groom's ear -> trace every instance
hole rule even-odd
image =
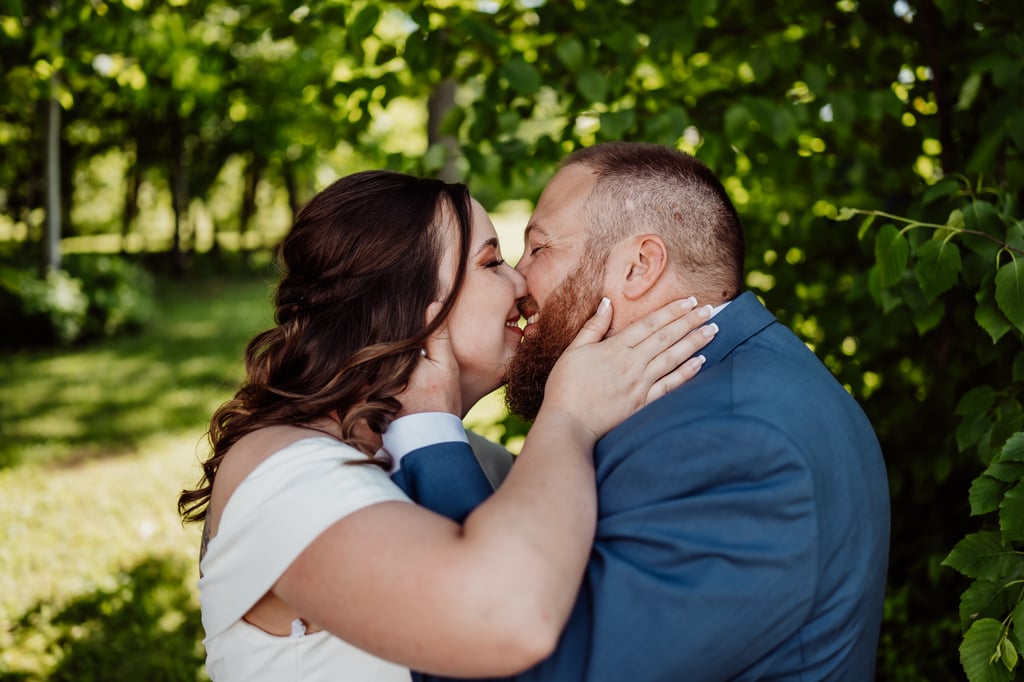
[[[666,246],[662,238],[655,234],[641,234],[630,238],[619,245],[621,258],[618,269],[620,276],[619,288],[622,296],[628,300],[636,300],[641,298],[657,285],[668,269],[668,255]]]

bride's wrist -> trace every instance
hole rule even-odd
[[[556,403],[552,404],[543,403],[534,423],[535,429],[540,421],[542,428],[555,428],[567,434],[579,442],[589,453],[603,433],[599,433],[583,418],[574,410]],[[546,424],[550,426],[542,426]]]

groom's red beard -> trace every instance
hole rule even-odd
[[[543,400],[545,384],[556,362],[595,311],[600,301],[605,268],[604,259],[584,256],[584,262],[562,282],[549,298],[540,314],[536,329],[524,339],[506,369],[505,401],[510,411],[528,420],[535,419]]]

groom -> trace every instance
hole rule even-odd
[[[522,346],[508,369],[507,399],[512,410],[530,419],[537,413],[549,370],[604,294],[612,300],[613,332],[672,300],[691,295],[713,307],[719,334],[703,351],[707,363],[690,383],[637,412],[598,442],[594,453],[600,511],[594,546],[573,613],[553,655],[514,679],[552,681],[872,680],[887,568],[890,505],[883,461],[873,430],[857,404],[812,353],[749,292],[742,292],[743,239],[737,215],[720,182],[701,162],[674,149],[638,143],[609,143],[579,150],[568,158],[544,190],[526,231],[525,250],[517,268],[526,278],[529,294],[520,307],[528,321]],[[416,450],[402,458],[403,483],[423,505],[462,515],[485,495],[470,456],[463,471],[440,471],[439,462],[454,463],[468,448],[447,441]]]

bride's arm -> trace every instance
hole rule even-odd
[[[611,317],[607,311],[594,317],[553,370],[542,407],[515,466],[500,489],[470,515],[462,526],[421,508],[401,503],[379,503],[338,521],[314,541],[287,570],[272,590],[302,615],[366,651],[420,670],[458,676],[505,676],[531,666],[553,650],[573,604],[592,541],[596,512],[592,450],[597,438],[642,405],[687,380],[700,367],[699,359],[678,365],[708,341],[701,331],[686,335],[705,320],[697,311],[681,317],[685,306],[675,302],[599,344]]]

